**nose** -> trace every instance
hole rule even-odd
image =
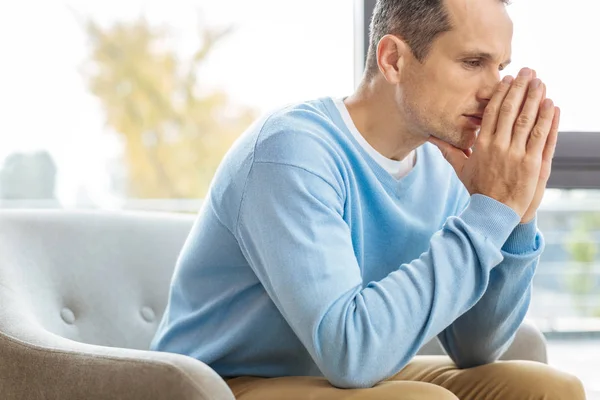
[[[482,81],[479,89],[477,93],[477,100],[485,105],[490,101],[500,80],[500,76],[499,72],[492,74],[486,74]]]

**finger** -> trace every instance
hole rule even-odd
[[[537,78],[537,74],[536,70],[533,69],[532,72],[532,81]],[[520,108],[519,114],[519,116],[522,111],[524,107],[525,102],[524,104],[523,102]],[[540,104],[541,106],[541,101]]]
[[[523,150],[524,152],[530,134],[538,118],[538,112],[540,107],[541,99],[543,92],[542,82],[536,78],[530,82],[530,84],[525,102],[524,102],[522,110],[515,123],[513,130],[513,134],[511,144],[514,148]]]
[[[547,88],[545,84],[543,84],[543,88],[542,101],[546,99],[546,94],[547,94],[546,92]]]
[[[552,121],[552,125],[546,143],[544,150],[543,157],[544,161],[550,161],[553,159],[558,138],[561,111],[559,107],[555,107],[554,116]]]
[[[543,92],[542,93],[542,97],[540,101],[539,108],[541,109],[543,102],[546,98],[546,90],[547,88],[545,84],[543,82],[542,85]],[[538,113],[536,117],[536,121],[538,117],[539,119],[539,112],[540,110],[538,108]]]
[[[542,156],[553,121],[555,112],[554,105],[551,99],[546,99],[542,104],[537,122],[531,132],[527,146],[527,152],[537,156]]]
[[[509,90],[514,79],[512,76],[508,75],[497,85],[496,90],[490,101],[487,105],[484,111],[484,115],[482,120],[482,124],[478,138],[484,139],[486,138],[490,138],[494,135],[501,106]]]
[[[547,139],[546,143],[542,157],[542,161],[539,180],[545,184],[550,177],[552,168],[552,162],[557,142],[559,130],[560,116],[560,109],[557,107],[555,107],[554,116],[551,129]]]
[[[533,72],[527,68],[523,68],[512,85],[500,109],[496,131],[494,138],[495,141],[507,144],[510,144],[513,134],[513,128],[519,113],[520,108],[526,96]]]
[[[543,91],[542,96],[542,98],[541,98],[539,106],[538,113],[536,117],[536,122],[537,120],[538,117],[539,119],[539,112],[543,103],[543,102],[546,98],[546,90],[547,88],[545,84],[543,82],[542,84]]]
[[[546,89],[547,89],[546,85],[542,82],[543,91],[542,98],[540,102],[540,107],[541,105],[541,104],[546,98]],[[537,78],[537,73],[534,69],[533,72],[533,79]]]
[[[532,81],[536,79],[537,78],[537,74],[536,70],[533,69],[532,72]],[[519,115],[520,115],[524,107],[524,104],[526,103],[522,103],[519,111]]]
[[[537,73],[535,69],[532,69],[532,81],[536,79],[537,77]],[[525,103],[523,103],[521,107],[520,113],[521,111],[522,113],[523,108]]]
[[[532,72],[532,80],[536,79],[537,77],[537,73],[535,69],[533,69]],[[522,105],[521,110],[522,112],[523,107]],[[540,102],[540,107],[541,105],[541,100]]]
[[[535,69],[532,69],[532,81],[536,79],[537,77],[537,73]],[[521,107],[521,111],[523,109],[524,103],[523,103]]]
[[[445,159],[449,162],[458,175],[462,170],[464,165],[468,158],[464,151],[453,146],[435,137],[431,136],[428,140],[437,147],[441,152]]]

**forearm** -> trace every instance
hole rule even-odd
[[[536,228],[536,220],[526,224],[519,225],[511,235],[502,249],[504,260],[490,272],[489,284],[485,293],[475,306],[460,317],[440,334],[439,338],[449,355],[459,367],[465,368],[492,362],[499,358],[511,343],[518,328],[526,315],[530,301],[532,280],[543,248],[543,238]]]
[[[326,179],[305,169],[283,164],[255,162],[248,180],[235,231],[242,252],[273,303],[307,350],[321,371],[334,385],[344,387],[369,387],[397,372],[407,364],[424,342],[438,334],[453,321],[477,303],[487,288],[491,270],[503,260],[501,249],[521,218],[508,207],[486,196],[473,196],[468,207],[457,217],[451,217],[431,239],[428,248],[418,259],[402,264],[379,281],[364,282],[348,224],[343,218],[344,210],[343,189],[338,188],[335,179]]]
[[[430,242],[430,248],[418,259],[400,266],[380,281],[363,285],[345,223],[315,201],[297,205],[271,202],[277,211],[267,215],[258,215],[254,212],[244,212],[240,220],[238,236],[243,251],[266,290],[324,374],[334,385],[344,387],[369,387],[399,371],[416,353],[422,344],[436,335],[477,302],[486,291],[490,271],[503,260],[501,247],[520,219],[513,211],[492,199],[480,196],[458,217],[451,217]],[[248,193],[254,200],[269,195],[267,186]],[[269,216],[291,213],[294,218],[286,218],[287,223],[283,225]],[[310,220],[303,217],[308,204],[312,204]],[[278,248],[266,248],[263,243],[276,243]],[[321,193],[326,193],[326,187],[321,185]],[[319,246],[305,245],[317,241]],[[294,286],[289,282],[304,282]],[[270,229],[259,229],[266,224]],[[314,226],[310,221],[319,221]]]

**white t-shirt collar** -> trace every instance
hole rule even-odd
[[[342,98],[334,98],[333,101],[341,116],[347,128],[361,146],[379,165],[396,179],[400,179],[407,175],[411,171],[414,166],[416,153],[414,150],[404,159],[400,161],[390,159],[384,156],[371,146],[357,129]]]

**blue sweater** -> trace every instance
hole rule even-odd
[[[246,131],[225,157],[180,256],[173,277],[167,309],[151,346],[153,350],[185,354],[207,363],[222,376],[325,376],[335,387],[369,387],[401,370],[425,342],[437,336],[458,367],[469,367],[494,361],[508,347],[529,306],[531,283],[544,242],[534,223],[519,225],[519,216],[505,205],[482,195],[470,196],[440,152],[430,143],[418,148],[415,168],[405,177],[397,181],[364,151],[347,129],[331,99],[326,98],[281,109],[259,121]]]

